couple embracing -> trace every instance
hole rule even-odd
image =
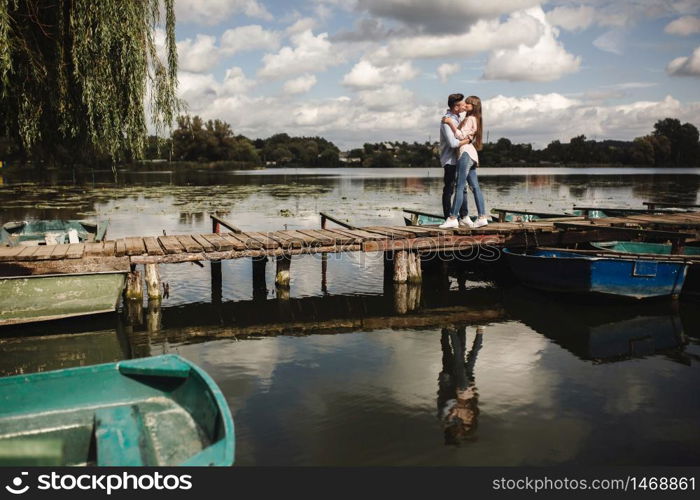
[[[448,109],[443,117],[440,132],[440,161],[444,169],[444,183],[442,200],[445,222],[439,227],[444,229],[462,227],[476,228],[488,225],[483,196],[479,186],[477,174],[478,158],[478,150],[482,150],[482,121],[481,100],[475,96],[470,96],[465,99],[464,95],[459,93],[448,96]],[[468,216],[467,184],[473,192],[479,217],[474,221]],[[465,118],[460,121],[460,113],[466,113]]]

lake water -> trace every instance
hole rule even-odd
[[[521,288],[491,266],[449,266],[447,276],[427,271],[423,285],[406,290],[383,284],[383,261],[375,254],[330,255],[325,266],[320,256],[294,257],[290,293],[278,295],[274,285],[274,264],[267,265],[267,290],[253,290],[250,259],[223,262],[221,298],[213,291],[210,265],[178,264],[161,266],[161,276],[171,289],[159,316],[144,315],[143,323],[131,323],[119,314],[0,330],[0,376],[165,353],[177,353],[204,367],[221,387],[230,405],[236,426],[237,465],[405,465],[700,464],[700,314],[696,303],[659,301],[638,305],[581,304]],[[319,228],[319,212],[325,212],[356,225],[402,225],[402,207],[440,213],[441,169],[276,169],[238,172],[164,171],[147,173],[120,172],[116,185],[107,171],[77,181],[54,176],[50,183],[7,173],[0,188],[0,221],[61,218],[110,219],[109,237],[210,232],[213,212],[245,230]],[[639,207],[644,200],[698,203],[700,169],[507,169],[481,168],[480,179],[488,208],[515,208],[555,213],[580,205]],[[399,299],[407,292],[409,305]]]

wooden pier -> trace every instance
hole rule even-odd
[[[700,231],[700,212],[653,213],[650,209],[649,213],[631,213],[625,216],[590,219],[584,217],[552,217],[531,222],[495,222],[478,229],[441,229],[436,226],[352,226],[325,214],[321,215],[322,228],[273,231],[269,232],[243,231],[213,216],[212,233],[129,237],[97,243],[6,247],[0,249],[0,275],[7,276],[122,271],[136,273],[136,265],[144,265],[149,298],[157,298],[161,295],[157,264],[211,261],[215,263],[228,259],[253,258],[254,276],[264,276],[264,267],[269,257],[274,257],[277,264],[277,287],[288,287],[293,255],[353,252],[385,252],[387,269],[395,283],[417,282],[421,280],[420,256],[433,253],[482,249],[496,250],[503,247],[556,246],[590,242],[643,237],[647,239],[679,241],[689,238],[697,238]],[[330,229],[326,227],[328,221],[341,225]]]

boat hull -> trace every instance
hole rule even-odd
[[[232,417],[224,396],[211,378],[200,368],[174,354],[154,357],[12,377],[0,378],[0,465],[85,465],[114,466],[231,465],[234,459],[235,441]],[[43,450],[43,454],[33,455],[25,450]]]
[[[525,254],[520,254],[504,249],[511,271],[526,285],[543,290],[556,292],[603,295],[639,299],[678,295],[683,285],[688,265],[682,262],[664,262],[646,258],[608,257],[592,257],[565,251],[547,250],[538,250]]]
[[[116,310],[125,281],[125,273],[103,273],[9,277],[0,278],[0,325],[18,324],[109,312]]]

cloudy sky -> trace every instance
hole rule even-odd
[[[676,117],[700,127],[700,0],[556,0],[547,2],[529,0],[176,0],[180,93],[192,114],[226,120],[238,132],[254,139],[282,132],[292,135],[322,135],[345,149],[383,140],[435,141],[448,93],[478,94],[484,102],[484,126],[492,142],[501,137],[542,147],[554,139],[565,141],[579,133],[595,139],[629,139],[650,133],[657,118]]]

